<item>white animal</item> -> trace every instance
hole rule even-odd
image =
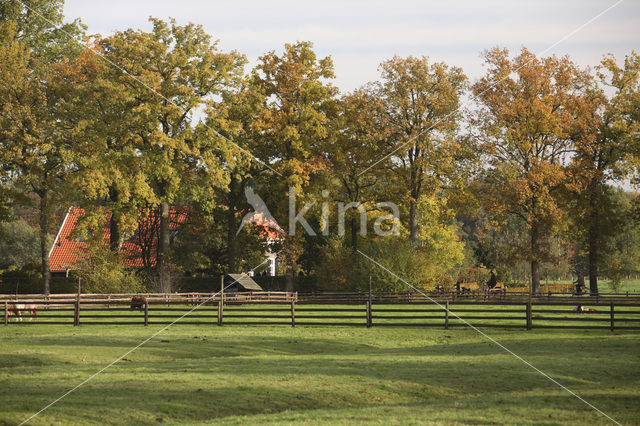
[[[22,322],[23,313],[28,313],[29,321],[37,320],[37,314],[36,305],[32,304],[8,304],[8,315],[9,319],[13,314],[16,318],[16,322]]]

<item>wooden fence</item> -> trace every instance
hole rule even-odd
[[[427,300],[424,296],[419,300],[412,294],[367,294],[363,301],[360,294],[345,295],[341,299],[335,294],[314,297],[292,293],[261,294],[226,293],[222,298],[218,295],[201,293],[184,295],[150,295],[141,310],[129,309],[130,298],[123,295],[85,295],[81,297],[19,298],[0,301],[5,325],[23,324],[116,325],[150,325],[171,323],[209,325],[234,325],[249,324],[258,325],[396,327],[435,327],[448,328],[464,326],[513,328],[530,330],[536,328],[634,330],[640,330],[640,301],[634,298],[602,300],[575,298],[569,301],[563,299],[533,298],[524,300],[498,299],[474,300],[461,297]],[[15,304],[32,304],[37,310],[37,319],[30,318],[24,311],[20,321],[8,315]],[[594,310],[580,313],[574,310],[578,304]]]
[[[181,304],[197,304],[207,300],[220,300],[219,292],[206,293],[202,292],[190,292],[188,293],[130,293],[108,294],[52,294],[48,295],[38,294],[30,294],[12,295],[0,294],[0,303],[6,301],[10,303],[41,303],[48,304],[49,302],[64,303],[79,301],[83,303],[96,302],[105,304],[130,303],[132,296],[144,296],[150,303]],[[270,291],[263,291],[259,292],[224,292],[224,301],[243,303],[264,301],[269,302],[289,302],[297,300],[297,293]]]
[[[461,301],[500,302],[525,303],[530,300],[535,303],[546,303],[565,302],[571,304],[616,303],[640,303],[640,296],[626,293],[603,293],[594,296],[584,293],[579,295],[563,293],[542,293],[535,295],[531,295],[527,292],[509,291],[505,292],[499,291],[494,292],[480,291],[472,292],[428,292],[424,293],[412,292],[382,292],[370,294],[366,292],[347,292],[297,293],[298,302],[321,304],[325,303],[332,304],[362,304],[369,300],[375,303],[405,303],[431,301],[437,301],[441,303],[448,301],[452,303]]]

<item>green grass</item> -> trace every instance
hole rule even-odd
[[[353,424],[367,422],[383,424],[453,423],[492,424],[612,424],[608,420],[472,330],[455,329],[323,327],[175,325],[37,417],[31,424],[175,424],[220,423],[232,424],[297,423]],[[18,424],[158,330],[160,326],[19,326],[0,327],[0,424]],[[491,329],[487,333],[617,420],[626,424],[640,424],[640,332],[532,330],[528,331]]]

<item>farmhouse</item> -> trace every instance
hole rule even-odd
[[[85,214],[84,209],[77,207],[71,207],[68,211],[57,234],[49,253],[50,269],[52,273],[66,273],[75,268],[85,260],[88,244],[82,237],[74,235],[80,219]],[[157,229],[159,225],[159,216],[156,211],[140,221],[137,230],[124,232],[120,240],[119,250],[122,255],[122,262],[127,266],[136,268],[149,267],[154,267],[156,263],[157,247]],[[170,210],[170,230],[172,239],[187,219],[187,208],[173,207]],[[101,231],[105,242],[110,241],[110,230],[107,222]]]
[[[80,236],[75,235],[81,217],[85,214],[84,209],[77,207],[71,207],[67,212],[50,250],[49,255],[50,271],[56,275],[63,275],[76,268],[86,259],[86,250],[89,244]],[[122,255],[122,262],[127,266],[135,268],[151,268],[156,265],[158,240],[159,214],[153,210],[148,216],[140,220],[136,231],[125,231],[120,239],[119,250]],[[269,248],[279,237],[278,233],[266,225],[257,224],[262,227],[261,234],[266,246],[265,256],[268,266],[266,272],[268,276],[275,276],[278,272],[277,268],[278,264],[277,257]],[[175,207],[170,208],[170,232],[172,240],[187,221],[188,213],[188,207]],[[102,236],[105,242],[110,242],[110,229],[107,221],[102,230]]]

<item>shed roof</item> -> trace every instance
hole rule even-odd
[[[229,284],[226,284],[227,280],[225,280],[225,284],[228,285],[235,283],[247,290],[258,291],[262,291],[263,289],[249,276],[245,274],[227,274],[227,277],[230,277]]]

